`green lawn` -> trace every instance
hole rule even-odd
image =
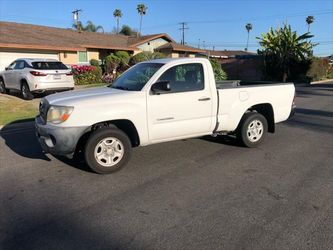
[[[11,122],[21,120],[33,118],[38,114],[39,99],[35,99],[30,101],[26,101],[17,96],[0,94],[0,125],[5,125]]]
[[[28,119],[34,118],[38,113],[38,109],[40,98],[38,98],[28,101],[24,100],[20,98],[18,93],[14,94],[12,93],[8,95],[6,94],[0,94],[0,125],[5,125],[11,122]],[[103,83],[95,83],[97,84],[83,85],[75,86],[76,89],[107,86],[107,84]]]

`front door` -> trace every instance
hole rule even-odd
[[[202,135],[207,133],[211,130],[213,113],[213,106],[211,92],[207,83],[205,85],[203,66],[199,63],[193,63],[174,66],[165,71],[157,81],[168,81],[172,90],[162,94],[154,94],[151,90],[148,96],[148,115],[149,137],[150,141],[154,142],[172,139],[196,136]]]

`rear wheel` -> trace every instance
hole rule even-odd
[[[10,90],[6,89],[4,81],[1,77],[0,80],[0,93],[7,94],[10,92],[8,91]]]
[[[129,159],[131,154],[131,144],[129,139],[127,135],[122,131],[116,128],[101,128],[92,133],[89,138],[85,147],[84,153],[86,162],[89,167],[95,172],[101,174],[105,174],[112,173],[119,170],[124,166],[125,166]]]
[[[34,97],[32,93],[31,94],[30,89],[27,83],[28,82],[23,82],[21,85],[21,90],[22,98],[26,100],[32,100]]]
[[[267,131],[267,127],[268,127],[266,118],[262,115],[258,113],[248,113],[244,115],[240,123],[240,125],[237,132],[237,137],[240,142],[247,147],[255,147],[259,145],[263,140]]]

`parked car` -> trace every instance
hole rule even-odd
[[[21,91],[22,97],[27,100],[33,99],[33,93],[42,93],[48,91],[55,91],[55,92],[75,89],[74,88],[74,83],[73,76],[70,69],[61,62],[53,59],[31,59],[26,58],[22,59],[18,59],[11,63],[5,70],[0,73],[0,93],[7,93],[11,89]]]
[[[82,149],[87,163],[94,172],[101,173],[109,173],[118,170],[128,162],[131,152],[131,147],[142,146],[169,141],[208,135],[216,136],[220,134],[235,134],[240,141],[247,147],[257,147],[265,137],[266,132],[275,132],[275,123],[287,120],[293,110],[295,89],[293,83],[267,84],[240,83],[220,84],[215,82],[213,70],[209,60],[201,58],[183,58],[181,59],[161,59],[140,63],[134,66],[121,75],[113,84],[107,87],[61,93],[48,96],[41,100],[40,107],[40,115],[36,117],[36,132],[43,149],[47,152],[70,156],[77,150]]]

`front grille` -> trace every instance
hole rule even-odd
[[[44,98],[42,99],[41,100],[39,106],[39,112],[40,116],[42,119],[44,124],[46,124],[47,118],[47,113],[49,108],[49,104],[47,100]]]

